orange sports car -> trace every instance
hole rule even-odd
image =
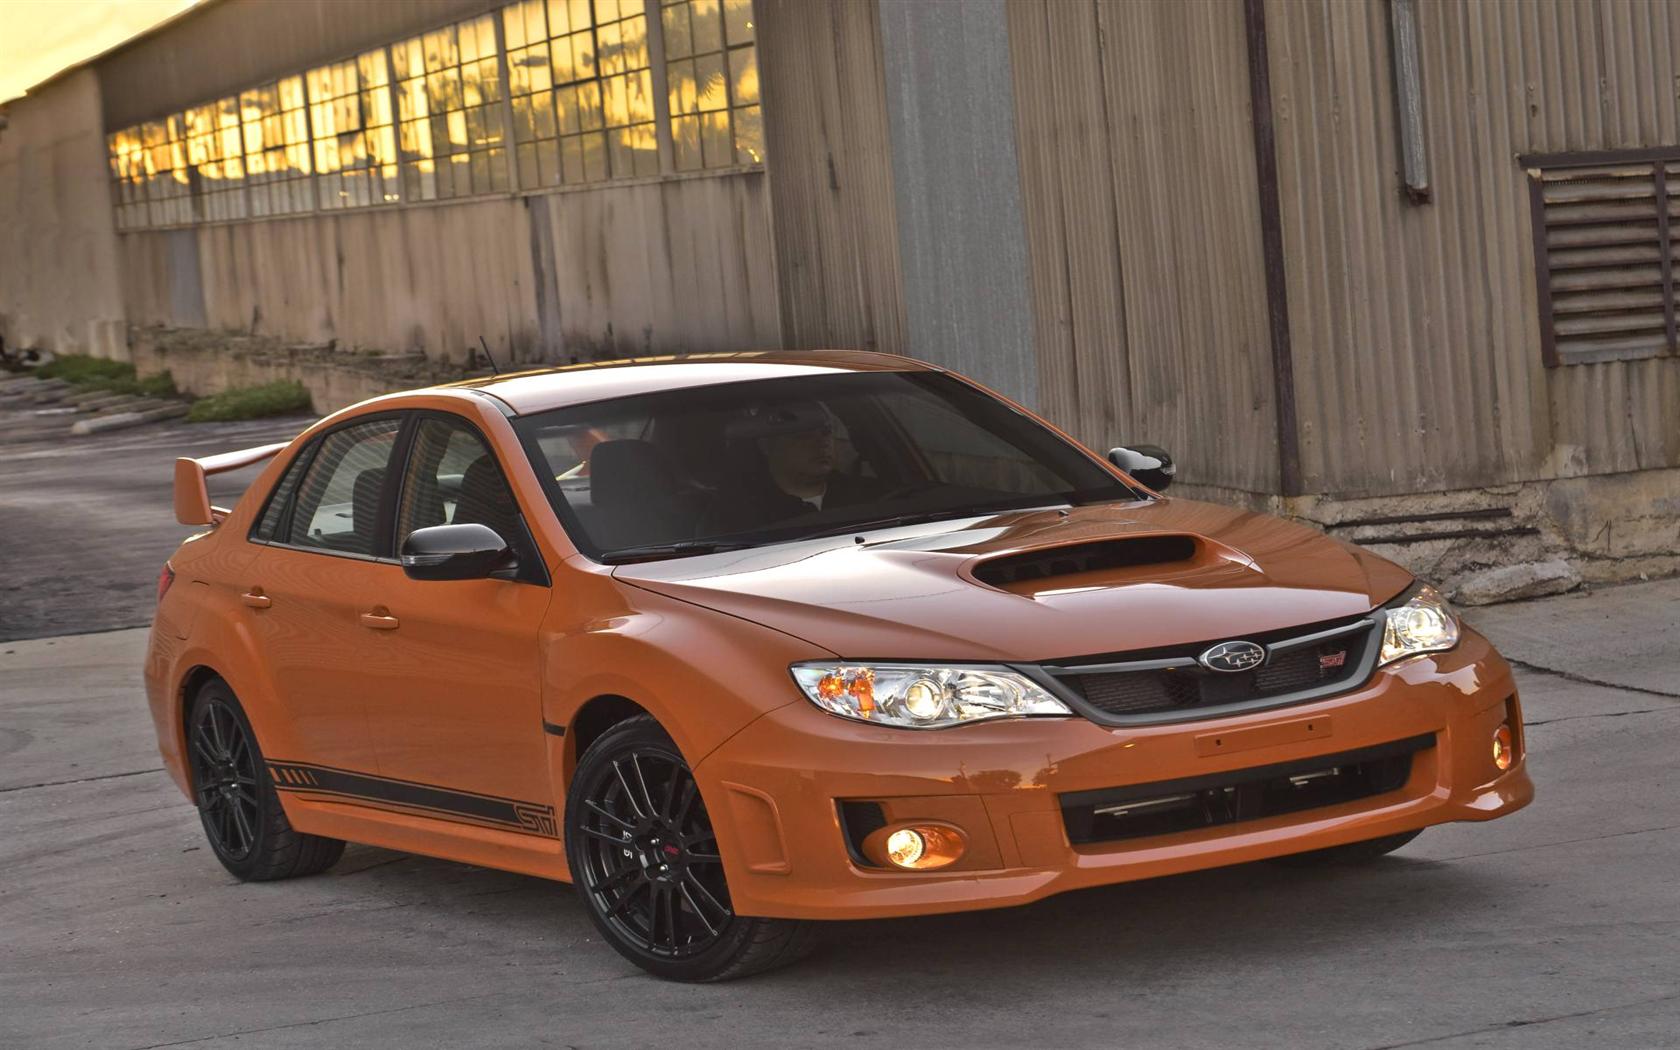
[[[1508,664],[1431,588],[1388,561],[1277,517],[1163,496],[1174,467],[1162,450],[1142,445],[1095,456],[1028,411],[952,373],[900,357],[853,352],[784,352],[632,361],[534,372],[380,397],[329,416],[288,444],[176,463],[176,515],[201,527],[163,567],[144,677],[162,754],[223,865],[240,879],[272,880],[325,870],[351,840],[571,882],[604,938],[633,962],[662,977],[707,981],[753,973],[799,956],[815,920],[913,915],[1020,904],[1062,891],[1266,858],[1362,860],[1396,849],[1433,823],[1496,818],[1530,801],[1519,704]],[[205,476],[273,458],[231,511],[209,505]]]

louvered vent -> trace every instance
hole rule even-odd
[[[1676,344],[1671,228],[1680,218],[1680,150],[1523,157],[1530,175],[1543,347],[1548,364],[1584,363],[1650,356],[1670,351]]]

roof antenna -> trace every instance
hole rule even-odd
[[[481,333],[479,340],[485,356],[494,375],[499,377],[500,372],[490,352],[484,337]]]

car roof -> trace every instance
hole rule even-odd
[[[474,389],[496,397],[520,415],[591,402],[684,388],[754,380],[847,372],[897,371],[937,371],[936,366],[898,355],[861,351],[833,350],[771,350],[639,358],[555,367],[463,381],[446,385],[443,389]]]

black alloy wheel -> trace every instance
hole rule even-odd
[[[675,745],[651,717],[638,717],[616,725],[591,746],[580,764],[567,801],[567,853],[574,881],[596,925],[619,952],[657,976],[689,981],[711,981],[743,976],[794,960],[807,948],[806,923],[735,915],[718,842],[694,776]]]
[[[240,880],[267,881],[313,874],[332,866],[344,852],[344,841],[300,832],[291,827],[270,777],[255,733],[237,698],[223,680],[213,678],[199,689],[185,718],[185,736],[194,797],[208,841],[221,864]]]
[[[205,829],[219,857],[236,863],[248,859],[256,844],[260,803],[255,754],[249,735],[224,696],[210,695],[196,706],[189,731],[189,745],[198,804]]]

